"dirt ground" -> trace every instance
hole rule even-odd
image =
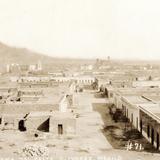
[[[116,122],[114,121],[109,113],[108,104],[101,104],[95,103],[97,104],[92,104],[94,110],[100,113],[104,123],[104,128],[102,131],[107,140],[110,142],[114,149],[122,149],[126,150],[127,145],[129,140],[132,141],[133,145],[135,143],[141,144],[143,149],[141,150],[153,153],[160,153],[160,152],[155,149],[138,131],[134,129],[134,127],[129,124],[131,123],[126,123],[118,121],[119,122]],[[133,151],[134,149],[134,145],[132,149]]]
[[[50,133],[39,133],[40,136],[37,138],[34,137],[34,133],[17,132],[9,131],[0,131],[0,157],[11,157],[17,159],[22,156],[22,149],[27,145],[32,145],[43,146],[47,148],[50,157],[57,159],[60,157],[91,157],[89,156],[97,157],[97,159],[106,160],[108,158],[116,160],[141,160],[160,159],[160,156],[155,154],[155,155],[152,154],[135,152],[119,150],[115,150],[109,142],[107,138],[102,131],[107,122],[102,116],[100,112],[93,107],[95,103],[104,105],[104,102],[107,103],[106,99],[99,97],[98,98],[94,96],[94,92],[85,92],[81,93],[76,93],[74,97],[75,108],[75,112],[79,114],[79,118],[77,118],[77,132],[75,136],[70,136],[64,137],[54,136]]]

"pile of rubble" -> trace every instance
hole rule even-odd
[[[35,145],[31,145],[29,146],[25,146],[22,150],[22,156],[27,157],[47,157],[49,154],[47,147],[39,146]]]

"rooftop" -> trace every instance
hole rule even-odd
[[[141,95],[148,94],[146,95],[155,94],[159,94],[160,92],[160,88],[143,88],[143,91],[142,88],[119,88],[115,91],[118,93],[122,95]]]
[[[145,95],[145,97],[157,103],[160,103],[160,95]]]
[[[21,98],[16,95],[17,94],[13,95],[7,99],[5,104],[32,104],[30,103],[39,104],[59,104],[59,103],[63,96],[67,94],[69,90],[70,84],[70,82],[65,82],[67,83],[58,84],[54,84],[53,86],[45,88],[27,88],[19,89],[20,91],[25,92],[27,93],[21,96],[24,99],[17,100],[17,99]],[[36,92],[42,92],[41,96],[37,96]],[[33,102],[31,99],[32,97],[34,100]],[[29,93],[34,93],[35,91],[35,94],[31,94]]]
[[[137,104],[135,105],[144,104],[153,104],[153,102],[141,96],[131,95],[126,96],[128,95],[121,97],[126,100],[128,102],[132,104]]]
[[[28,118],[26,119],[31,118],[45,117],[49,117],[47,118],[51,117],[59,119],[72,118],[73,118],[73,114],[69,112],[64,112],[66,113],[55,111],[44,111],[46,112],[42,111],[44,112],[40,111],[33,111],[27,114],[20,114],[6,113],[2,113],[1,116],[4,117],[9,117],[24,118]]]
[[[139,106],[141,110],[142,110],[155,119],[160,122],[160,105],[158,104],[156,104],[152,105],[154,104],[150,105],[145,105],[147,104],[143,105],[145,104]]]
[[[28,118],[33,117],[37,117],[48,116],[52,116],[53,114],[53,112],[51,111],[42,112],[38,111],[33,111],[35,112],[30,112],[27,117]]]

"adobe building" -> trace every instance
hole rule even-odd
[[[19,114],[12,114],[2,113],[0,119],[0,129],[3,130],[17,130],[19,129],[19,125],[23,119],[23,116],[24,118],[25,114],[17,113]]]
[[[0,126],[1,130],[13,130],[31,132],[41,131],[44,132],[51,132],[55,135],[62,134],[64,135],[69,134],[76,134],[76,120],[74,116],[71,112],[72,102],[72,95],[74,91],[74,84],[70,83],[66,83],[62,85],[55,85],[54,87],[44,88],[38,89],[40,88],[18,88],[17,93],[8,97],[5,103],[1,103],[0,106],[1,115],[0,116]]]
[[[18,89],[17,97],[21,98],[20,99],[20,101],[25,102],[23,101],[28,101],[32,102],[37,101],[44,96],[43,90],[42,89],[38,89],[34,88],[35,89],[31,88],[27,88],[23,89],[22,88]]]
[[[142,105],[138,106],[140,107],[140,131],[143,135],[151,144],[157,148],[158,151],[160,148],[160,105],[158,104],[153,105],[155,106],[147,105]]]
[[[76,133],[76,118],[70,113],[62,113],[58,112],[50,118],[50,133],[51,131],[54,135],[58,135],[57,134],[59,135],[61,134],[68,135],[75,135]]]
[[[133,127],[140,131],[144,137],[154,146],[159,150],[160,148],[160,93],[159,95],[160,91],[157,87],[157,89],[151,88],[142,88],[144,89],[138,88],[130,88],[126,89],[122,88],[124,89],[115,89],[114,95],[114,99],[113,103],[117,108],[122,109],[124,116],[128,118],[130,123],[131,123]]]
[[[48,132],[53,133],[53,135],[74,135],[76,132],[76,120],[72,113],[51,112],[31,112],[24,120],[24,125],[26,129],[27,132],[33,132],[37,131]]]
[[[20,73],[25,71],[26,72],[31,71],[29,72],[34,71],[32,72],[41,71],[42,70],[42,66],[41,61],[37,61],[39,62],[36,64],[29,65],[25,64],[19,64],[15,63],[9,64],[6,65],[6,72],[9,73],[14,73],[12,72],[16,73],[19,72]]]
[[[25,131],[29,133],[35,133],[38,131],[45,132],[49,132],[54,134],[52,135],[75,135],[76,133],[76,119],[72,113],[50,112],[38,112],[34,111],[36,112],[31,112],[27,114],[2,114],[0,120],[0,129],[3,130],[15,130],[24,132]]]
[[[143,81],[133,81],[132,84],[133,87],[142,88],[146,87],[151,88],[160,88],[160,81],[158,80],[147,80]]]
[[[74,81],[78,84],[89,85],[94,84],[92,83],[96,82],[96,78],[95,77],[87,76],[76,76],[74,77],[52,77],[51,80],[54,80],[56,82],[69,82]]]
[[[111,97],[112,96],[108,96],[109,99],[111,98],[113,99],[113,103],[115,104],[117,108],[122,108],[122,102],[121,97],[124,96],[142,96],[146,97],[146,95],[150,95],[148,96],[154,95],[152,96],[159,94],[160,90],[159,88],[142,88],[144,89],[140,88],[114,88],[112,87],[111,89],[107,87],[106,90],[108,91],[108,95],[109,95],[111,92],[113,96]]]
[[[128,118],[130,122],[136,129],[140,131],[140,125],[139,127],[140,121],[140,112],[139,105],[143,105],[145,104],[150,105],[154,105],[154,103],[153,102],[146,99],[142,96],[130,95],[126,96],[128,95],[124,96],[123,95],[121,99],[122,101],[122,109],[123,113],[126,117],[127,118]]]
[[[13,83],[17,83],[20,88],[38,88],[42,87],[40,88],[50,87],[52,84],[50,80],[50,77],[48,76],[44,76],[38,75],[40,76],[11,76],[10,78],[10,82]]]

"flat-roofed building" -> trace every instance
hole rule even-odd
[[[127,95],[125,96],[130,96],[128,95],[133,96],[131,95],[136,96],[143,96],[148,97],[144,95],[150,95],[148,96],[152,95],[152,96],[156,95],[160,93],[160,89],[158,88],[142,88],[144,89],[140,88],[113,88],[112,91],[113,89],[112,93],[113,91],[113,102],[116,106],[118,108],[122,108],[122,104],[121,97]],[[153,101],[152,99],[151,101]]]
[[[160,106],[159,104],[149,105],[144,104],[139,106],[140,110],[140,131],[147,140],[159,150],[160,148]]]
[[[42,89],[32,88],[20,88],[22,89],[18,89],[18,91],[17,95],[20,99],[20,101],[32,101],[30,102],[34,101],[37,101],[42,97],[44,96],[43,91]]]
[[[25,131],[31,133],[36,133],[37,131],[48,132],[53,133],[53,135],[72,135],[76,134],[76,119],[72,113],[69,113],[71,112],[66,113],[47,111],[42,112],[38,111],[34,111],[27,114],[2,114],[0,120],[0,126],[1,130],[14,130]]]
[[[96,81],[96,78],[91,76],[76,76],[74,77],[52,77],[51,80],[53,80],[57,82],[69,82],[74,81],[79,84],[91,85],[92,84]]]
[[[9,114],[11,113],[1,113],[0,122],[0,129],[3,130],[19,130],[19,123],[22,123],[22,121],[24,118],[25,114],[21,113]]]
[[[145,138],[153,145],[158,149],[160,149],[160,94],[160,90],[159,88],[153,89],[155,88],[121,88],[123,89],[117,88],[119,89],[115,89],[114,96],[114,100],[113,102],[117,108],[122,109],[122,113],[128,118],[130,122],[134,127],[135,128],[140,131]]]
[[[50,132],[51,132],[55,135],[72,135],[76,134],[76,118],[70,113],[66,113],[68,114],[64,113],[58,112],[54,114],[50,119]]]
[[[160,88],[160,81],[153,80],[155,81],[149,80],[145,80],[147,81],[133,81],[132,84],[133,87],[135,87],[139,88],[137,87],[142,88],[146,87],[153,88]]]
[[[0,115],[0,128],[3,130],[15,130],[26,131],[26,130],[30,131],[34,131],[39,130],[43,131],[43,127],[49,125],[49,129],[51,125],[55,125],[54,121],[57,122],[57,123],[63,132],[65,134],[69,133],[69,130],[67,126],[71,125],[70,132],[75,131],[75,120],[73,116],[70,112],[71,112],[71,108],[73,104],[72,95],[74,91],[74,83],[68,82],[67,83],[59,84],[55,83],[54,86],[50,87],[42,88],[18,88],[16,94],[12,95],[12,96],[7,98],[5,103],[1,104],[0,107],[1,114]],[[60,115],[64,116],[65,117],[61,117]],[[52,132],[54,132],[55,133],[56,132],[52,130]],[[54,128],[56,127],[52,127],[50,128]]]
[[[153,102],[148,100],[141,96],[131,95],[125,95],[124,97],[123,95],[121,99],[122,103],[122,110],[124,114],[129,120],[134,127],[140,131],[140,125],[139,127],[140,121],[140,114],[139,105],[144,104],[149,104],[153,105],[154,104]]]

